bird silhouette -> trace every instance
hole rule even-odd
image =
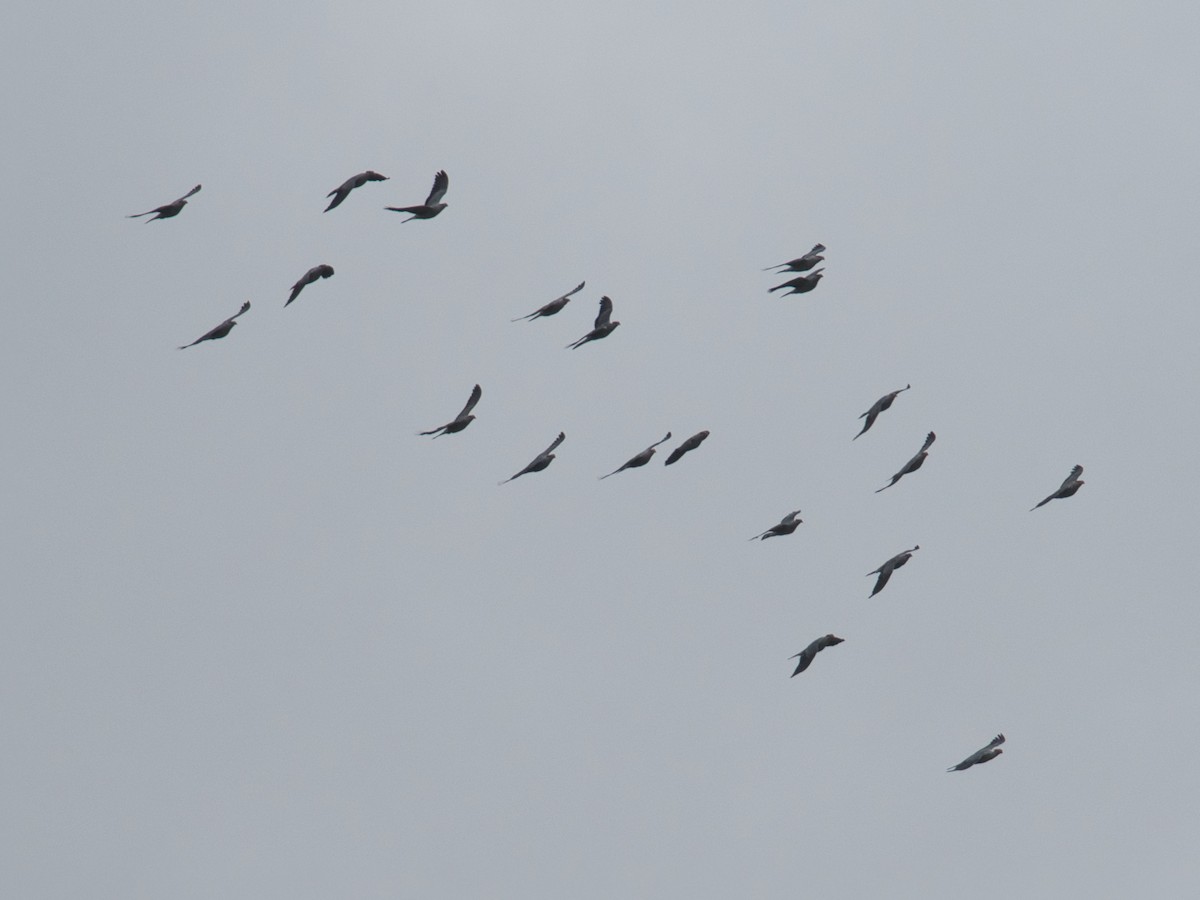
[[[769,293],[786,288],[792,288],[783,296],[806,293],[813,290],[823,276],[823,267],[805,275],[802,275],[769,289]]]
[[[869,596],[873,597],[885,587],[894,571],[907,563],[915,551],[920,549],[918,544],[910,550],[905,551],[891,558],[880,567],[870,572],[867,576],[879,574],[873,590]]]
[[[946,772],[962,771],[975,765],[985,763],[1004,752],[1000,747],[1006,740],[1004,733],[999,733],[987,745],[969,756],[957,764],[948,768]]]
[[[326,264],[322,264],[309,269],[292,287],[290,296],[285,303],[285,307],[297,298],[305,286],[324,278],[329,278],[335,274],[333,267]]]
[[[555,458],[554,450],[560,445],[565,438],[565,433],[561,431],[551,445],[520,471],[499,484],[507,483],[525,474],[541,471],[548,467]]]
[[[1079,478],[1084,468],[1080,465],[1075,465],[1060,487],[1053,493],[1035,505],[1030,511],[1039,508],[1054,499],[1063,499],[1074,495],[1085,482]]]
[[[245,301],[237,314],[230,317],[190,344],[181,346],[177,349],[186,349],[204,341],[221,339],[228,335],[232,330],[236,324],[235,319],[242,315],[250,309],[250,301]]]
[[[770,537],[786,535],[793,533],[803,521],[798,518],[801,510],[797,510],[788,514],[777,524],[768,529],[762,533],[751,538],[748,540],[764,540]]]
[[[613,306],[612,300],[608,296],[603,296],[600,301],[599,312],[594,322],[594,328],[578,340],[566,346],[575,349],[591,341],[598,340],[606,337],[622,323],[618,321],[611,321]]]
[[[807,272],[826,258],[821,255],[827,248],[823,244],[817,243],[809,252],[800,257],[791,260],[787,262],[764,268],[763,271],[769,271],[777,269],[782,269],[786,271]]]
[[[585,282],[581,282],[575,288],[544,305],[530,314],[510,320],[513,322],[524,320],[533,320],[540,317],[553,316],[562,310],[570,300],[571,296],[583,289]]]
[[[421,436],[431,435],[435,438],[442,435],[460,432],[466,428],[476,417],[471,412],[481,397],[481,386],[476,383],[466,404],[453,421],[439,427],[428,431],[419,432]]]
[[[710,433],[707,429],[696,434],[684,441],[681,445],[671,452],[664,464],[669,466],[675,463],[687,453],[699,447]]]
[[[873,404],[867,412],[861,414],[859,418],[866,418],[866,421],[861,430],[852,440],[856,439],[870,429],[881,412],[888,410],[892,405],[898,394],[911,388],[911,384],[907,384],[905,388],[894,391],[882,397]]]
[[[426,219],[433,218],[446,208],[447,204],[441,201],[448,189],[448,174],[442,169],[436,174],[432,188],[424,204],[406,207],[385,207],[387,210],[411,214],[409,219],[402,220],[406,222],[414,219]]]
[[[387,177],[373,171],[366,171],[348,179],[326,196],[333,198],[324,211],[327,212],[339,206],[349,195],[351,191],[364,185],[369,182],[388,180]]]
[[[126,216],[134,218],[156,214],[146,222],[177,216],[183,209],[189,198],[201,190],[202,185],[198,184],[189,191],[189,192],[172,202],[142,213]]]
[[[672,437],[671,432],[667,432],[664,438],[648,447],[633,457],[617,469],[599,478],[600,481],[627,469],[645,466],[651,459],[655,453],[658,446]]]
[[[788,658],[791,659],[800,659],[795,670],[790,677],[794,677],[803,672],[809,667],[817,654],[828,647],[834,646],[845,641],[831,633],[818,638],[808,645],[803,651]]]
[[[896,473],[892,477],[888,484],[875,491],[880,492],[894,485],[905,475],[916,471],[922,466],[928,455],[928,451],[937,436],[931,430],[928,434],[920,451],[913,457]]]

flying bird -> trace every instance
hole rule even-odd
[[[907,563],[911,557],[912,553],[920,549],[918,544],[911,550],[905,551],[891,558],[880,567],[867,575],[879,575],[873,590],[869,596],[873,597],[885,587],[894,571]]]
[[[651,459],[656,452],[655,448],[672,437],[671,432],[667,432],[664,438],[648,447],[633,457],[617,469],[599,478],[600,481],[627,469],[645,466]]]
[[[236,325],[235,319],[242,315],[250,309],[250,301],[245,301],[237,314],[232,316],[190,344],[181,346],[178,349],[186,349],[201,342],[209,340],[214,340],[226,337]]]
[[[818,638],[811,643],[802,651],[788,659],[799,659],[796,669],[790,677],[794,677],[803,672],[809,667],[817,654],[824,649],[844,642],[844,640],[832,634],[828,634]]]
[[[373,171],[366,171],[350,178],[337,188],[326,195],[333,198],[324,211],[327,212],[337,207],[347,198],[351,191],[364,185],[369,182],[388,180],[387,177]]]
[[[565,438],[565,433],[561,431],[551,445],[520,471],[499,484],[504,484],[525,474],[542,471],[556,458],[553,452]]]
[[[476,418],[471,412],[481,397],[481,386],[476,383],[466,404],[453,421],[439,427],[428,431],[419,432],[421,436],[430,435],[436,437],[445,434],[457,433],[463,430]]]
[[[786,288],[792,288],[785,295],[805,293],[814,290],[823,275],[824,268],[820,268],[806,275],[802,275],[769,289],[769,293]]]
[[[999,746],[1006,741],[1005,734],[1001,733],[995,736],[987,745],[969,756],[957,764],[948,768],[946,772],[961,771],[967,769],[975,765],[985,763],[1004,752]]]
[[[566,306],[569,301],[571,296],[584,288],[586,282],[582,282],[570,291],[549,302],[530,314],[510,320],[513,322],[524,320],[533,320],[540,317],[552,316],[558,313]]]
[[[881,412],[885,411],[891,407],[898,394],[911,388],[911,384],[907,384],[906,388],[894,391],[882,397],[873,404],[867,412],[861,414],[859,418],[867,418],[862,430],[851,440],[855,440],[864,433],[870,429]]]
[[[710,433],[707,429],[694,435],[683,442],[680,446],[673,450],[665,462],[665,465],[672,465],[690,451],[695,449],[700,446]]]
[[[599,312],[594,322],[594,328],[581,338],[571,344],[567,345],[568,348],[577,348],[588,342],[605,338],[620,325],[620,321],[611,321],[613,305],[612,301],[608,296],[603,296],[600,301]]]
[[[126,216],[132,218],[155,214],[148,222],[163,218],[170,218],[178,215],[187,203],[187,199],[201,190],[202,185],[198,184],[187,193],[178,199],[170,203],[142,213]]]
[[[414,219],[426,219],[433,218],[446,208],[447,204],[441,201],[448,189],[448,174],[442,169],[436,174],[432,189],[424,204],[402,208],[392,207],[384,207],[388,210],[407,213],[411,214],[410,218],[402,221],[408,222]]]
[[[874,492],[880,492],[894,485],[905,475],[917,471],[923,464],[928,455],[928,451],[937,436],[931,431],[927,436],[921,450],[913,457],[896,473],[892,477],[891,482]]]
[[[1053,493],[1034,506],[1030,511],[1040,507],[1054,499],[1063,499],[1074,495],[1085,482],[1079,478],[1084,468],[1080,465],[1075,465],[1060,487]]]
[[[324,278],[329,278],[335,274],[333,267],[326,264],[322,264],[308,270],[291,288],[291,293],[288,299],[285,303],[285,307],[297,298],[305,286]]]
[[[801,510],[797,510],[788,514],[777,524],[762,533],[751,538],[748,540],[764,540],[770,537],[786,535],[793,533],[803,521],[798,518]]]
[[[823,244],[817,243],[810,251],[802,256],[783,263],[765,268],[763,271],[770,271],[776,269],[784,269],[785,271],[806,272],[813,268],[816,264],[824,260],[824,256],[820,255],[827,249]]]

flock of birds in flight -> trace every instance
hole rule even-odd
[[[769,289],[768,293],[788,289],[784,296],[814,291],[823,276],[824,268],[816,268],[824,259],[825,245],[818,243],[804,255],[762,270],[801,274]],[[434,218],[447,208],[444,198],[450,184],[446,171],[437,171],[431,191],[423,204],[385,209],[410,215],[405,221]],[[592,329],[566,348],[574,349],[609,336],[621,323],[612,319],[613,301],[604,295]],[[437,437],[464,431],[475,418],[473,411],[482,396],[482,387],[476,383],[464,407],[453,420],[419,435]],[[332,198],[324,211],[329,212],[345,201],[352,191],[374,181],[385,181],[389,178],[371,170],[352,176],[326,196]],[[789,659],[799,659],[791,678],[807,670],[819,652],[844,642],[843,638],[826,633]],[[1004,733],[998,734],[983,747],[946,771],[961,771],[986,762],[1003,753]],[[896,570],[908,563],[918,546],[895,555],[867,575],[878,575],[870,598],[882,591]],[[520,470],[499,484],[505,484],[527,474],[543,471],[555,460],[555,450],[567,437],[561,430],[551,444]],[[877,493],[889,488],[922,467],[937,436],[930,430],[920,450],[899,469]],[[178,216],[202,186],[198,184],[180,198],[129,218],[151,217],[146,222]],[[908,385],[884,395],[858,417],[866,420],[853,441],[870,430],[881,413],[889,410],[898,396],[912,387]],[[558,314],[586,284],[582,283],[528,314],[515,318],[511,321],[532,321]],[[1084,468],[1076,464],[1059,488],[1032,507],[1030,512],[1054,500],[1072,497],[1085,482],[1080,478]],[[335,275],[333,267],[323,263],[308,270],[293,286],[284,306],[292,304],[306,286]],[[227,336],[252,305],[244,301],[239,311],[180,350]],[[777,524],[749,539],[753,541],[793,534],[802,523],[801,510],[793,510]],[[626,470],[648,465],[660,445],[673,437],[670,432],[600,479],[605,479]],[[669,454],[664,465],[672,465],[703,443],[710,433],[705,429],[687,439]]]

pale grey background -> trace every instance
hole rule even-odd
[[[0,64],[4,85],[4,583],[0,660],[1,894],[11,898],[778,897],[1191,897],[1200,879],[1195,555],[1197,157],[1194,3],[814,4],[265,3],[242,7],[150,2],[23,4],[7,13]],[[829,245],[826,280],[807,297],[780,299],[763,268],[819,242]],[[671,429],[676,442],[705,427],[713,436],[685,461],[595,480]],[[434,221],[405,223],[381,207],[421,202],[437,168],[450,172],[449,209]],[[477,380],[485,391],[470,429],[433,443],[414,434],[452,418]],[[590,326],[601,293],[613,296],[622,326],[604,342],[565,352]],[[787,657],[827,630],[847,639],[794,680]],[[874,600],[865,573],[914,542],[923,548]],[[367,167],[389,174],[324,216],[325,192]],[[199,181],[205,186],[178,218],[149,224],[123,217],[174,199]],[[568,438],[547,471],[497,488],[562,430]],[[914,388],[854,444],[860,411],[908,381]],[[939,434],[925,468],[876,496],[931,428]],[[961,775],[942,771],[1004,730],[1005,755]],[[556,319],[509,323],[584,279],[588,286]],[[254,306],[227,339],[177,352],[250,299]],[[1030,513],[1077,462],[1087,467],[1079,495]],[[806,523],[789,539],[746,541],[799,505]],[[291,282],[320,261],[338,270],[282,310]]]

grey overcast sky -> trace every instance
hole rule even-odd
[[[17,3],[3,29],[4,461],[5,586],[0,623],[1,896],[15,898],[863,898],[1192,897],[1200,880],[1199,617],[1195,592],[1197,397],[1197,6],[1193,3],[312,3]],[[828,245],[826,276],[814,293],[783,299],[763,269],[820,243]],[[666,450],[704,428],[711,438],[683,460],[596,480],[667,432]],[[408,224],[382,207],[420,203],[440,168],[450,173],[447,211]],[[415,434],[451,420],[478,381],[484,393],[468,430],[433,441]],[[602,294],[623,324],[604,341],[563,349],[590,329]],[[366,168],[388,175],[325,215],[328,191]],[[829,631],[845,638],[794,679],[788,657]],[[922,547],[876,598],[866,573],[915,543]],[[932,429],[939,436],[923,469],[876,495]],[[1004,731],[1004,756],[960,774],[943,771]],[[568,435],[551,467],[498,488],[562,431]],[[556,318],[510,323],[583,280],[588,284]],[[250,300],[253,306],[227,338],[178,351]],[[859,413],[905,383],[913,384],[861,439]],[[291,283],[320,262],[337,270],[283,309]],[[176,219],[124,218],[176,198],[204,184]],[[747,541],[797,507],[805,523],[788,538]],[[1084,489],[1030,513],[1080,463]]]

